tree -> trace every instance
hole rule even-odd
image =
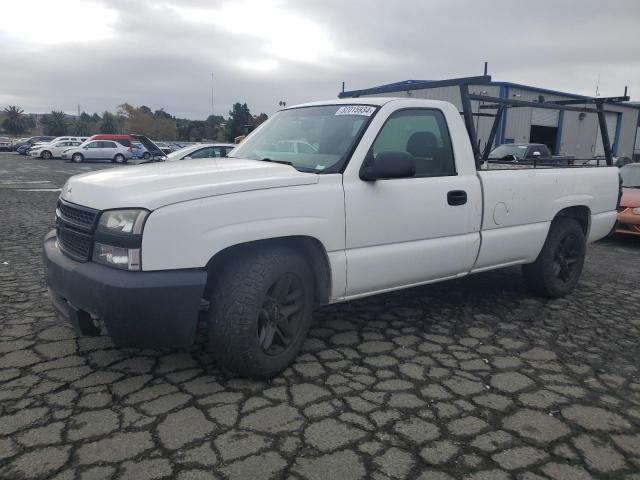
[[[7,106],[3,111],[6,117],[2,123],[2,127],[11,135],[18,135],[25,132],[27,129],[27,122],[25,117],[24,112],[20,107],[16,106]]]
[[[100,133],[109,134],[113,134],[117,133],[118,128],[117,121],[116,117],[111,113],[106,110],[103,114],[102,119],[99,130],[100,130]]]
[[[42,117],[41,123],[44,125],[43,132],[46,135],[55,136],[59,136],[67,134],[68,125],[66,115],[63,111],[53,111],[49,114]]]
[[[254,126],[256,127],[268,119],[268,118],[267,114],[263,113],[260,113],[258,116],[254,117]]]
[[[243,104],[235,103],[232,110],[229,113],[229,119],[226,124],[225,131],[226,140],[233,141],[238,136],[247,134],[250,129],[254,124],[254,120],[246,103]]]
[[[177,134],[176,122],[171,115],[162,110],[158,110],[153,114],[149,114],[146,109],[139,107],[137,108],[127,103],[125,103],[119,106],[118,114],[123,120],[123,128],[128,132],[141,134],[154,139],[175,139]]]

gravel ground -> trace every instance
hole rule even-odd
[[[0,231],[0,477],[64,479],[237,479],[288,478],[313,480],[373,478],[570,480],[595,478],[640,479],[640,289],[640,240],[608,239],[590,247],[581,285],[566,299],[550,301],[529,296],[515,268],[319,309],[308,341],[294,366],[268,384],[223,376],[203,346],[204,332],[190,351],[114,350],[107,338],[78,338],[55,314],[45,293],[41,257],[42,238],[51,226],[58,190],[70,174],[112,166],[108,164],[78,165],[0,154],[0,201],[2,216]]]

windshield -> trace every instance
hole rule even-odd
[[[495,149],[490,153],[489,158],[494,159],[501,159],[507,156],[512,155],[519,159],[524,158],[526,151],[527,147],[520,145],[501,145]]]
[[[232,151],[229,157],[270,161],[286,163],[301,171],[320,173],[329,173],[339,171],[352,147],[359,137],[369,119],[376,112],[376,107],[364,105],[331,105],[296,108],[279,112],[257,129]]]
[[[622,178],[622,187],[631,187],[640,188],[640,164],[634,164],[632,165],[626,165],[620,169],[620,174]]]

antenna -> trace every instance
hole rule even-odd
[[[596,86],[595,97],[599,97],[599,88],[600,76],[600,72],[599,72]]]
[[[484,63],[484,76],[487,76],[488,72],[488,63],[486,60]]]

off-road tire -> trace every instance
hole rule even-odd
[[[309,265],[301,255],[290,249],[282,247],[267,247],[238,253],[237,258],[230,261],[222,269],[213,287],[208,318],[210,348],[220,367],[245,377],[257,379],[265,379],[273,377],[290,365],[298,353],[306,337],[312,318],[314,303],[314,279]],[[291,335],[291,343],[279,354],[275,355],[264,352],[259,337],[259,326],[265,310],[264,305],[278,280],[284,277],[291,278],[293,276],[302,292],[296,333]]]
[[[525,283],[530,290],[539,295],[554,298],[563,297],[572,291],[578,282],[583,268],[586,250],[585,235],[581,226],[574,218],[558,217],[552,223],[547,238],[541,251],[535,262],[523,266],[522,270]],[[566,260],[570,257],[565,252],[570,252],[571,261]]]
[[[84,159],[83,155],[79,153],[76,153],[72,155],[71,160],[72,162],[77,163],[81,163],[85,160]]]

